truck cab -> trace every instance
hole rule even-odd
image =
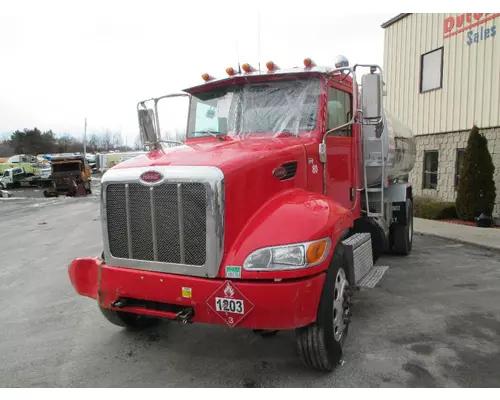
[[[20,186],[22,180],[30,176],[35,175],[31,173],[26,173],[23,167],[14,167],[16,168],[11,168],[3,170],[3,174],[0,179],[0,189],[8,189],[14,187]]]
[[[78,187],[81,187],[83,192],[86,194],[91,194],[91,172],[89,164],[86,158],[82,155],[61,155],[51,158],[51,177],[53,185],[44,191],[44,196],[49,197],[56,196],[60,193],[65,193],[69,195],[76,195]]]
[[[78,294],[95,299],[105,317],[116,325],[133,328],[150,326],[162,319],[217,324],[269,332],[292,329],[296,330],[298,355],[311,369],[331,371],[339,362],[350,322],[353,290],[372,271],[374,259],[384,252],[410,254],[413,236],[410,183],[401,179],[413,166],[411,138],[404,134],[397,139],[410,146],[406,153],[397,153],[391,123],[382,110],[382,79],[380,67],[372,65],[349,65],[345,57],[339,57],[334,67],[319,67],[309,58],[304,59],[304,67],[283,70],[271,61],[266,64],[266,71],[260,71],[245,63],[240,70],[227,68],[227,77],[218,79],[203,73],[204,83],[179,93],[138,103],[139,125],[143,142],[148,153],[120,163],[106,172],[101,181],[101,215],[103,238],[102,257],[75,259],[69,266],[70,279]],[[190,102],[184,142],[162,137],[157,107],[163,98],[186,97]],[[355,72],[364,67],[370,71],[361,77],[363,89],[360,95]]]

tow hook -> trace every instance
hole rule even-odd
[[[192,317],[194,316],[194,312],[192,308],[187,308],[177,313],[175,319],[179,321],[184,324],[187,324]]]
[[[112,307],[117,308],[123,308],[125,307],[127,302],[126,301],[125,299],[119,299],[110,304]]]

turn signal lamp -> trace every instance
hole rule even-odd
[[[248,63],[244,63],[246,64],[243,64],[241,68],[242,68],[243,71],[247,73],[255,71],[255,69]]]
[[[328,244],[326,240],[320,240],[309,245],[306,255],[306,260],[307,264],[314,264],[321,260],[322,259],[327,248],[327,244]]]
[[[272,61],[268,61],[266,64],[266,69],[267,67],[268,71],[274,71],[279,69],[279,67]]]
[[[309,58],[305,58],[304,61],[304,66],[307,68],[311,68],[317,65],[311,60],[313,59]]]

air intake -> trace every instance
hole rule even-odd
[[[290,163],[286,163],[281,166],[283,168],[286,170],[286,174],[279,180],[286,180],[295,177],[297,169],[297,162],[288,162]]]

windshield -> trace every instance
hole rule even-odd
[[[309,132],[316,128],[320,90],[320,80],[316,78],[308,78],[283,81],[234,85],[194,94],[192,98],[188,129],[188,138],[222,134],[241,137],[258,134],[274,137],[287,133],[296,136],[302,132]]]

